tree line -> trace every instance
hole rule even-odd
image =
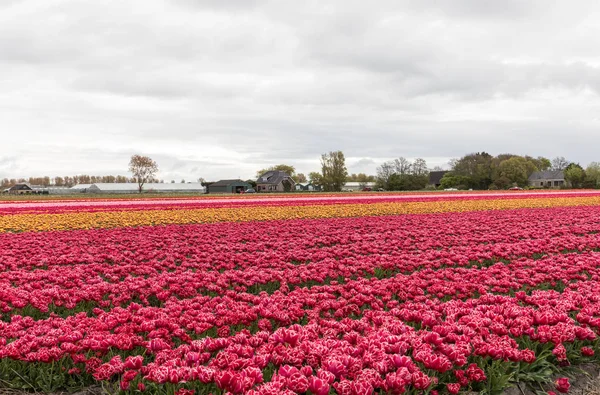
[[[529,185],[529,178],[534,172],[551,170],[563,172],[564,178],[570,188],[595,188],[600,186],[600,164],[593,162],[585,169],[577,163],[570,161],[563,157],[557,157],[551,160],[541,156],[535,157],[510,154],[502,154],[495,156],[485,152],[479,152],[466,155],[459,159],[450,161],[451,170],[441,179],[441,188],[473,189],[506,189],[512,186],[525,187]]]
[[[585,168],[562,157],[557,157],[551,160],[541,156],[535,157],[510,154],[491,155],[485,152],[476,152],[450,161],[450,169],[441,179],[441,188],[474,189],[504,189],[514,186],[526,187],[529,183],[529,178],[534,171],[559,170],[563,172],[565,180],[571,188],[600,188],[600,162],[592,162]],[[428,186],[430,171],[425,160],[420,158],[411,161],[403,157],[384,162],[377,167],[375,176],[363,173],[348,174],[343,151],[332,151],[321,155],[321,172],[297,173],[294,166],[281,164],[257,170],[256,178],[269,171],[284,171],[299,183],[309,182],[325,191],[341,191],[346,182],[375,183],[377,188],[391,191],[424,189]],[[19,178],[5,178],[0,181],[0,187],[6,188],[16,184],[28,182],[33,185],[65,187],[69,187],[79,184],[106,183],[137,183],[141,192],[144,183],[163,182],[155,178],[158,168],[157,164],[150,158],[138,155],[133,155],[129,164],[129,170],[134,177],[118,175],[97,176],[85,175]],[[256,181],[248,180],[251,184],[256,185]],[[207,184],[202,177],[199,182]],[[439,167],[432,170],[443,170]]]

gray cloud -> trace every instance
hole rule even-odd
[[[277,163],[290,163],[302,172],[318,170],[320,153],[338,149],[345,151],[350,172],[374,173],[378,164],[393,157],[424,157],[431,166],[445,164],[449,158],[475,151],[526,153],[551,157],[561,155],[583,163],[599,160],[595,148],[600,142],[598,108],[600,104],[600,29],[596,22],[600,16],[600,5],[593,1],[562,2],[457,0],[452,2],[384,0],[368,4],[361,0],[292,2],[288,1],[144,0],[100,2],[26,0],[1,2],[0,18],[0,140],[12,155],[10,161],[0,160],[0,176],[125,173],[129,156],[140,151],[157,159],[164,179],[251,177],[257,169]]]

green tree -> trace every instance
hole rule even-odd
[[[341,191],[343,186],[346,181],[348,175],[344,155],[342,151],[332,151],[321,156],[322,177],[322,185],[326,191]]]
[[[586,177],[586,173],[580,165],[575,163],[570,163],[564,171],[564,176],[565,180],[569,183],[572,188],[580,188],[582,187]]]
[[[471,182],[471,178],[465,176],[455,175],[451,173],[447,173],[441,178],[440,184],[443,189],[454,188],[463,190],[469,188],[469,183]]]
[[[276,165],[257,171],[256,176],[256,178],[258,178],[265,173],[269,171],[282,171],[288,174],[290,177],[295,178],[296,174],[295,167],[290,165],[281,164],[277,165]]]
[[[510,182],[522,187],[527,186],[529,174],[535,170],[531,170],[533,166],[533,169],[535,168],[532,163],[528,161],[524,158],[519,156],[516,156],[509,159],[502,161],[499,166],[499,171],[500,177],[506,177]]]
[[[511,180],[505,176],[501,176],[495,179],[490,187],[490,189],[506,189],[510,187],[511,185]]]
[[[552,162],[548,159],[539,155],[537,158],[534,158],[529,156],[525,156],[525,160],[526,159],[534,164],[537,169],[537,171],[544,171],[550,169],[552,166]]]
[[[425,188],[429,180],[429,172],[426,161],[423,159],[419,158],[412,162],[403,157],[400,157],[394,160],[385,162],[377,168],[377,176],[375,179],[377,187],[392,191],[401,190],[419,190]]]
[[[452,166],[451,170],[454,176],[461,176],[467,187],[475,189],[487,189],[492,182],[493,168],[492,164],[493,160],[493,156],[485,152],[469,154],[455,161],[451,162]]]
[[[600,162],[592,162],[586,167],[585,172],[586,175],[585,180],[585,187],[590,188],[596,188],[600,186]]]

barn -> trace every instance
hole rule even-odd
[[[239,193],[244,192],[252,187],[250,184],[240,179],[234,179],[230,180],[221,180],[208,185],[208,194],[222,194]]]

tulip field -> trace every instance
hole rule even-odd
[[[39,392],[72,391],[99,385],[110,392],[189,395],[194,394],[439,394],[474,393],[499,394],[518,383],[538,393],[568,392],[572,374],[580,364],[600,364],[600,194],[592,191],[441,194],[350,194],[191,198],[0,201],[0,387]]]

